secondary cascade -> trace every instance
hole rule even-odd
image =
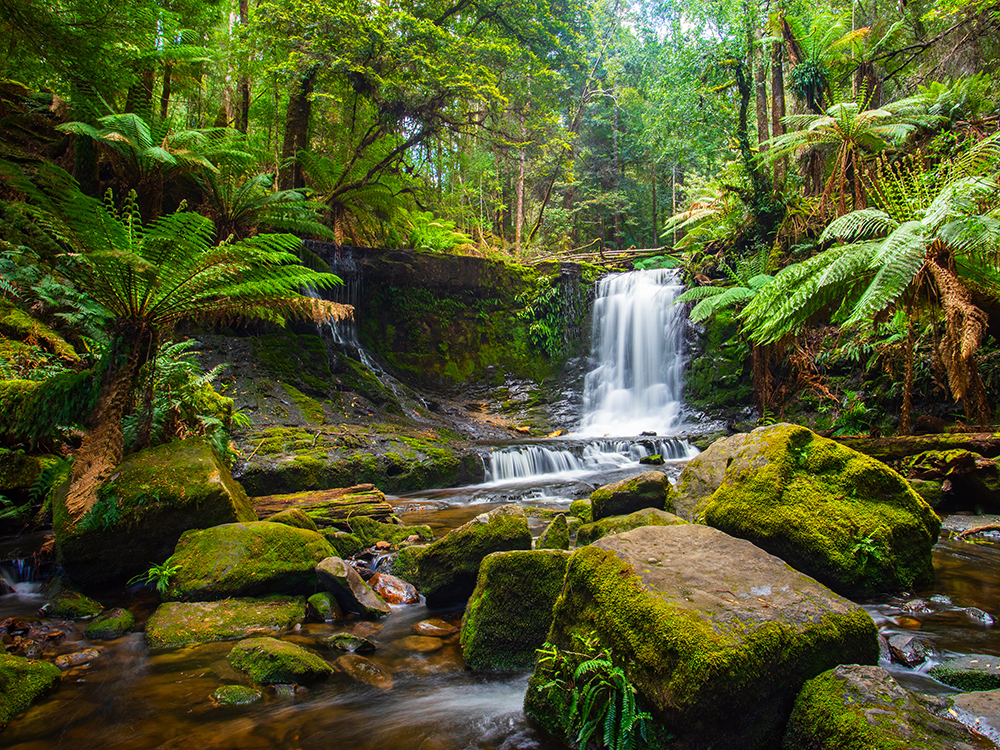
[[[583,412],[578,433],[595,436],[625,436],[651,432],[661,435],[677,433],[681,420],[682,373],[685,365],[684,338],[684,308],[671,304],[683,290],[677,270],[655,269],[608,275],[599,282],[593,313],[591,357],[597,365],[585,376]]]

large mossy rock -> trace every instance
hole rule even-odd
[[[244,639],[234,647],[228,657],[230,664],[236,669],[245,674],[256,684],[262,685],[277,684],[308,684],[329,676],[334,670],[326,661],[301,646],[269,637]]]
[[[595,522],[607,517],[625,515],[647,508],[652,508],[673,512],[672,488],[666,474],[659,471],[649,471],[626,479],[600,487],[591,493],[592,517]]]
[[[604,537],[620,533],[644,526],[667,526],[687,523],[683,519],[671,513],[656,509],[647,508],[624,516],[615,516],[603,519],[599,521],[581,526],[578,531],[576,540],[577,546],[584,546]]]
[[[55,688],[61,680],[61,672],[58,667],[48,662],[32,660],[17,656],[0,654],[0,729],[6,726],[12,717],[29,707],[37,699]]]
[[[750,437],[750,433],[739,433],[715,441],[710,446],[687,463],[678,478],[673,497],[675,514],[691,522],[699,522],[707,502],[721,484],[729,464]]]
[[[426,547],[420,554],[418,560],[418,584],[430,608],[465,602],[475,589],[480,563],[488,555],[494,552],[531,549],[532,539],[524,510],[515,505],[506,505],[479,516]]]
[[[557,601],[548,640],[562,651],[579,651],[578,639],[594,639],[597,647],[610,649],[614,662],[622,667],[661,730],[676,737],[671,747],[705,750],[775,748],[799,689],[808,680],[842,662],[874,663],[879,656],[876,625],[864,610],[748,542],[702,525],[687,524],[664,527],[642,527],[578,549],[570,559],[562,594]],[[566,737],[570,693],[551,684],[551,668],[540,660],[528,685],[525,709],[555,735]]]
[[[197,643],[244,639],[249,633],[279,635],[305,620],[305,598],[299,597],[290,599],[277,596],[256,599],[248,598],[208,602],[169,602],[160,605],[146,623],[146,640],[151,648],[167,648]]]
[[[461,641],[466,667],[478,670],[529,669],[535,663],[535,650],[543,645],[551,623],[553,607],[561,590],[570,553],[562,550],[542,549],[543,550],[500,552],[489,555],[481,562],[476,589],[470,599],[462,621]]]
[[[329,542],[318,532],[278,523],[260,522],[227,524],[206,529],[189,531],[182,535],[173,554],[165,564],[174,569],[166,594],[168,600],[205,601],[270,594],[313,594],[317,589],[315,567],[318,562],[334,554]]]
[[[933,581],[931,550],[938,537],[941,522],[929,505],[912,490],[904,478],[883,464],[800,426],[783,424],[755,429],[728,465],[722,482],[703,509],[706,524],[750,541],[845,596],[864,597],[878,593],[904,590]]]
[[[545,549],[556,549],[565,550],[569,549],[570,543],[570,531],[569,524],[565,515],[560,512],[544,530],[539,536],[535,543],[535,548],[540,550]]]
[[[129,610],[121,608],[115,608],[104,612],[95,620],[87,625],[85,629],[85,637],[89,640],[110,640],[118,638],[132,631],[135,624],[135,617]]]
[[[783,750],[912,750],[967,750],[988,746],[974,743],[965,727],[956,721],[939,716],[913,694],[899,686],[888,672],[879,667],[862,665],[843,665],[827,671],[806,683],[797,699],[784,736]]]
[[[142,451],[126,458],[109,481],[98,490],[98,502],[73,526],[65,505],[65,487],[53,502],[53,525],[56,541],[67,575],[79,584],[100,585],[124,581],[169,558],[183,532],[227,523],[254,521],[256,517],[242,488],[208,443],[200,439],[175,442]]]

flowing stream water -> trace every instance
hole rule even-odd
[[[334,632],[353,632],[376,641],[379,650],[369,656],[393,675],[391,690],[363,685],[340,673],[309,688],[266,688],[261,703],[239,707],[218,707],[209,699],[216,687],[243,681],[225,660],[233,642],[197,645],[165,651],[149,651],[141,631],[111,642],[86,642],[83,622],[58,622],[65,636],[47,646],[47,656],[95,647],[102,653],[93,663],[68,669],[58,690],[12,721],[0,736],[0,746],[20,750],[67,749],[138,750],[165,748],[320,750],[343,746],[352,750],[521,750],[562,747],[533,726],[521,709],[528,673],[475,673],[465,670],[457,633],[434,642],[411,640],[415,623],[433,616],[459,626],[462,610],[431,611],[421,604],[393,606],[393,613],[380,623],[306,624],[283,637],[334,659],[338,656],[324,642]],[[488,455],[489,482],[478,486],[429,490],[391,499],[404,523],[429,524],[438,536],[503,503],[515,502],[525,507],[562,510],[597,485],[643,471],[638,459],[657,453],[665,459],[664,469],[675,476],[694,451],[680,436],[680,377],[684,356],[679,309],[669,304],[681,290],[672,272],[659,271],[615,276],[603,282],[595,314],[595,366],[587,379],[587,410],[580,423],[580,439],[500,446]],[[863,603],[886,634],[919,631],[941,654],[973,652],[1000,655],[1000,632],[968,615],[972,606],[1000,616],[1000,549],[991,541],[977,545],[945,541],[934,550],[937,583],[925,591]],[[5,556],[0,543],[1,591],[0,620],[10,616],[31,619],[44,600],[22,557]],[[133,588],[95,593],[106,607],[126,606],[136,615],[138,631],[159,602],[148,590]],[[928,664],[912,671],[884,663],[906,686],[927,692],[953,692],[927,675]],[[529,510],[529,525],[536,536],[548,521],[541,512]]]

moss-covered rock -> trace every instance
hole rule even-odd
[[[666,474],[658,471],[650,471],[597,488],[590,496],[593,520],[597,521],[612,516],[626,515],[645,508],[652,508],[673,512],[672,488]]]
[[[244,639],[234,647],[228,657],[230,664],[236,669],[244,673],[256,684],[308,684],[324,678],[335,670],[325,661],[301,646],[269,637]]]
[[[27,454],[20,450],[0,448],[0,495],[9,498],[29,493],[32,486],[41,475],[43,471],[58,460],[55,456]]]
[[[673,497],[675,514],[691,522],[701,522],[704,507],[721,484],[730,461],[742,448],[749,438],[750,433],[740,433],[734,435],[718,439],[687,463],[678,478]]]
[[[290,508],[275,514],[265,519],[268,522],[275,523],[279,523],[298,528],[314,531],[318,531],[319,529],[315,521],[311,518],[303,511],[297,508]]]
[[[354,653],[374,653],[377,649],[377,645],[372,641],[366,638],[350,633],[338,633],[329,637],[326,641],[327,645],[333,650]]]
[[[570,505],[569,511],[570,515],[577,517],[585,524],[593,522],[593,513],[591,501],[588,499],[574,500]]]
[[[406,525],[390,523],[383,523],[370,518],[362,517],[349,519],[350,533],[360,540],[364,547],[371,547],[380,541],[388,542],[393,545],[398,545],[413,536],[418,537],[422,542],[432,541],[434,537],[432,529],[426,525]]]
[[[532,540],[524,511],[516,505],[506,505],[479,516],[426,547],[420,555],[418,562],[418,586],[426,598],[428,606],[435,607],[464,602],[472,593],[475,587],[480,563],[485,556],[493,552],[531,549]],[[402,578],[398,571],[394,573]]]
[[[888,672],[876,666],[842,665],[825,672],[804,685],[797,699],[788,724],[782,747],[786,750],[969,750],[978,746],[970,742],[969,732],[956,721],[936,715],[913,694],[899,686]]]
[[[944,493],[941,482],[931,480],[913,479],[908,479],[907,481],[911,488],[926,502],[932,507],[936,509],[944,503]]]
[[[561,589],[570,553],[559,549],[492,553],[484,558],[480,566],[476,589],[471,596],[462,621],[461,644],[467,668],[479,670],[528,669],[535,663],[535,652],[544,642],[551,624],[553,607]]]
[[[260,689],[243,685],[225,685],[216,689],[212,694],[211,699],[218,705],[228,706],[239,705],[248,705],[259,702],[263,699],[263,694]]]
[[[61,671],[49,662],[31,660],[12,655],[0,654],[0,729],[6,726],[12,717],[29,707],[37,699],[55,688],[61,680]]]
[[[428,547],[428,545],[411,545],[401,549],[392,557],[390,570],[393,575],[415,586],[419,586],[419,558]]]
[[[135,624],[135,618],[129,610],[121,608],[114,608],[103,613],[95,620],[87,625],[85,629],[85,637],[90,640],[110,640],[118,638],[127,633],[131,632]]]
[[[365,546],[359,538],[353,534],[331,528],[320,530],[324,537],[335,551],[336,556],[344,559],[352,557],[365,549]]]
[[[1000,688],[1000,657],[980,654],[971,654],[945,660],[931,668],[930,675],[944,683],[963,691],[979,691],[992,690]]]
[[[305,598],[299,597],[290,599],[278,596],[258,598],[238,598],[209,602],[170,602],[161,604],[148,620],[146,626],[146,640],[151,648],[167,648],[190,644],[241,639],[251,632],[279,634],[304,621],[305,613]]]
[[[343,619],[343,613],[336,599],[333,594],[327,591],[323,591],[310,596],[307,600],[307,613],[310,619],[321,622],[333,622]]]
[[[561,651],[579,651],[577,640],[593,638],[598,648],[609,648],[615,663],[622,666],[658,729],[673,736],[677,748],[775,748],[798,691],[805,681],[844,661],[872,663],[878,659],[877,628],[864,610],[749,543],[702,525],[684,524],[665,527],[644,527],[605,538],[572,554],[548,639]],[[567,736],[570,693],[551,684],[550,663],[537,663],[525,700],[526,710],[557,736]]]
[[[1000,512],[1000,471],[995,460],[986,458],[975,452],[964,449],[950,449],[924,452],[900,461],[901,471],[913,482],[921,480],[934,480],[948,482],[947,507],[949,511],[964,510],[980,515]]]
[[[47,604],[43,606],[42,610],[47,617],[60,618],[85,619],[97,617],[104,609],[100,603],[73,589],[60,587]]]
[[[536,541],[535,548],[540,550],[547,549],[554,549],[565,550],[569,549],[570,541],[570,529],[565,515],[560,513],[551,522],[540,535]]]
[[[644,526],[666,526],[688,523],[681,518],[673,514],[658,509],[643,509],[625,516],[615,516],[581,526],[578,531],[576,541],[577,546],[586,545],[607,536],[620,533]]]
[[[332,555],[319,562],[315,569],[319,584],[329,591],[336,598],[338,603],[344,610],[356,613],[365,618],[378,619],[391,613],[391,607],[377,595],[360,576],[353,566]]]
[[[97,504],[74,526],[65,505],[65,491],[57,494],[53,504],[53,524],[57,546],[68,576],[81,584],[96,585],[124,581],[147,570],[151,563],[160,564],[169,557],[183,531],[239,521],[243,522],[256,520],[246,494],[208,443],[200,439],[175,442],[142,451],[125,459],[112,478],[99,491]]]
[[[186,532],[181,538],[174,553],[165,564],[175,569],[166,592],[167,600],[196,601],[209,601],[238,596],[255,596],[267,594],[310,594],[318,590],[314,570],[317,563],[333,554],[332,546],[318,532],[286,525],[261,521],[242,524],[229,524]]]
[[[783,424],[755,429],[730,462],[722,482],[703,510],[706,524],[750,541],[846,596],[858,597],[907,589],[933,581],[931,550],[938,537],[941,521],[900,475],[883,464],[798,426]]]

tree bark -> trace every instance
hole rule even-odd
[[[784,134],[785,130],[782,120],[785,116],[785,101],[783,71],[782,46],[780,42],[776,41],[771,44],[771,98],[772,102],[771,117],[771,125],[772,137],[776,138]],[[776,183],[782,183],[788,167],[788,156],[775,161],[775,168],[774,178]]]
[[[766,78],[766,68],[761,39],[761,28],[756,28],[754,32],[754,49],[751,56],[753,61],[755,89],[758,147],[761,154],[765,152],[767,147],[765,143],[770,137],[768,117],[768,108]]]
[[[912,401],[912,393],[914,378],[914,327],[912,319],[908,317],[907,322],[907,336],[905,346],[905,365],[903,400],[899,429],[899,435],[908,435],[911,429]]]
[[[247,60],[244,55],[241,61],[241,71],[238,82],[238,108],[236,120],[236,127],[239,132],[246,134],[248,130],[249,113],[251,94],[249,73]],[[239,0],[239,19],[241,26],[246,26],[249,20],[248,0]]]
[[[650,248],[660,247],[660,240],[658,230],[658,211],[657,192],[656,169],[656,163],[652,161],[650,167],[651,189],[651,210],[652,232],[652,239]]]
[[[526,163],[526,156],[524,146],[526,139],[526,129],[524,112],[519,113],[521,142],[518,152],[518,175],[516,189],[516,214],[514,231],[515,241],[515,253],[521,253],[522,231],[524,223],[524,190]]]
[[[302,72],[289,95],[282,152],[282,163],[279,175],[279,188],[285,190],[305,187],[304,175],[296,157],[297,153],[308,148],[309,142],[308,133],[311,114],[311,97],[319,71],[319,65],[313,65]]]
[[[168,63],[164,65],[162,77],[162,84],[160,100],[160,116],[161,120],[167,119],[169,108],[169,103],[171,95],[172,71],[172,64]]]

